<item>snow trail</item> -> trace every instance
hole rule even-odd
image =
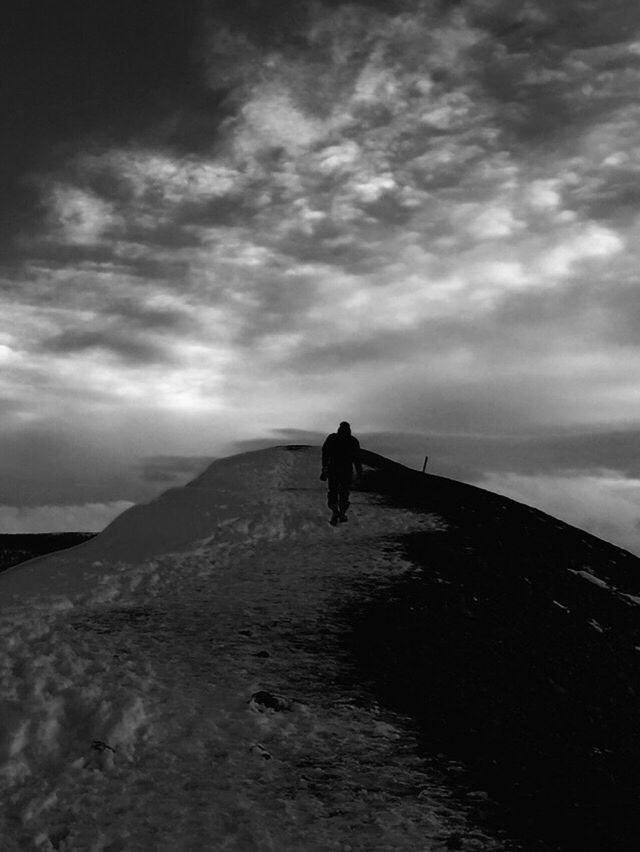
[[[1,848],[109,852],[141,850],[300,850],[496,850],[504,848],[475,827],[441,779],[419,758],[408,721],[381,709],[349,678],[350,662],[340,642],[343,607],[368,586],[413,569],[389,537],[403,531],[441,529],[439,518],[387,507],[371,495],[355,494],[349,524],[329,528],[317,448],[280,448],[223,459],[188,486],[122,516],[106,534],[64,555],[37,561],[0,578],[0,593],[11,601],[2,611],[0,775],[6,806],[0,819]],[[144,538],[162,527],[165,538],[188,546],[134,563],[115,562],[112,555],[151,547]],[[185,542],[182,519],[189,515],[190,542]]]

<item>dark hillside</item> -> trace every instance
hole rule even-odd
[[[83,543],[96,535],[95,533],[86,533],[64,532],[65,533],[17,534],[0,534],[0,572],[20,563],[45,554],[72,547]]]
[[[439,514],[449,527],[445,532],[413,535],[401,539],[406,553],[420,571],[383,589],[355,613],[351,647],[383,702],[413,716],[421,730],[425,749],[465,763],[471,780],[490,792],[525,849],[593,851],[640,850],[640,560],[626,552],[531,508],[475,487],[410,470],[369,452],[362,460],[374,469],[365,471],[363,490],[377,492],[396,505]]]

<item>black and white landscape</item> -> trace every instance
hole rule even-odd
[[[628,0],[4,0],[0,35],[0,852],[403,852],[636,852],[640,847],[640,298],[640,3]],[[367,451],[348,521],[329,526],[319,447],[344,419]]]

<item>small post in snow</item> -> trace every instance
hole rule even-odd
[[[425,473],[428,460],[428,455],[425,455],[424,462],[422,470],[422,473]]]

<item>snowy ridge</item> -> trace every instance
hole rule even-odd
[[[328,526],[317,448],[276,448],[219,460],[191,484],[123,514],[99,537],[65,554],[32,561],[0,576],[2,649],[0,656],[0,776],[7,805],[0,818],[2,850],[239,850],[425,850],[506,848],[476,829],[441,779],[418,758],[404,719],[379,709],[349,678],[349,662],[340,646],[341,608],[373,582],[378,585],[416,570],[387,537],[394,533],[443,529],[439,517],[387,506],[375,497],[356,493],[349,523],[335,530]]]

